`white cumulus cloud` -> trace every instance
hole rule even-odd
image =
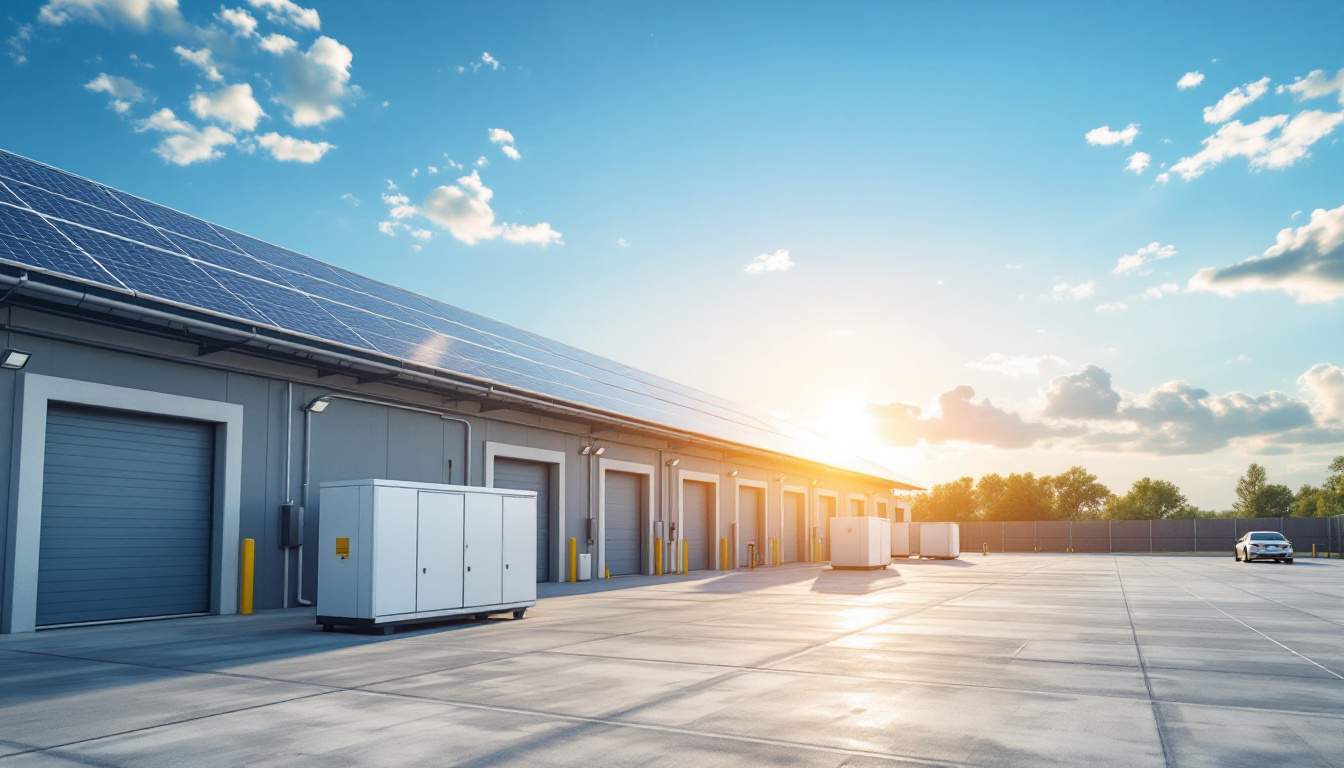
[[[480,178],[478,171],[473,170],[471,174],[460,177],[452,184],[439,186],[432,191],[420,206],[409,208],[412,214],[418,213],[465,244],[473,245],[479,242],[500,239],[510,243],[542,246],[563,245],[563,235],[547,222],[532,224],[498,223],[491,203],[494,193]],[[406,212],[409,202],[404,195],[384,195],[384,202],[388,204],[393,219],[407,218]]]
[[[1233,89],[1227,93],[1212,106],[1203,109],[1203,121],[1210,124],[1223,123],[1230,119],[1245,107],[1256,101],[1267,93],[1270,85],[1270,78],[1262,77],[1261,79],[1248,83]]]
[[[1297,100],[1306,100],[1320,98],[1335,94],[1341,106],[1344,106],[1344,69],[1339,69],[1333,77],[1327,75],[1323,70],[1318,69],[1310,72],[1307,76],[1296,78],[1293,83],[1279,86],[1278,91],[1292,94]]]
[[[1121,255],[1111,273],[1118,275],[1133,273],[1142,276],[1151,274],[1151,264],[1156,261],[1165,260],[1177,255],[1177,251],[1174,245],[1161,243],[1154,241],[1138,249],[1134,252]]]
[[[294,49],[284,57],[283,74],[285,88],[276,100],[290,110],[289,120],[296,128],[320,125],[343,115],[341,105],[347,95],[353,55],[349,48],[331,37],[321,36],[303,54]]]
[[[1168,173],[1161,174],[1157,180],[1165,182],[1172,173],[1189,182],[1230,158],[1245,157],[1251,168],[1275,170],[1289,167],[1308,155],[1311,146],[1331,133],[1344,121],[1344,112],[1327,112],[1309,110],[1298,113],[1290,119],[1288,115],[1265,116],[1245,125],[1235,119],[1223,125],[1212,135],[1202,141],[1203,148],[1195,154],[1182,158],[1172,165]]]
[[[744,271],[749,274],[757,274],[773,272],[789,271],[797,265],[792,259],[789,251],[785,249],[778,249],[771,253],[761,253],[744,267]]]
[[[300,6],[292,0],[248,0],[249,4],[254,8],[265,10],[268,19],[274,23],[285,24],[298,28],[315,31],[321,29],[320,17],[317,10]]]
[[[281,161],[310,164],[318,161],[335,146],[327,142],[316,142],[283,135],[274,132],[270,132],[257,137],[256,142],[269,152],[274,159]]]
[[[1075,284],[1071,284],[1066,281],[1057,281],[1052,287],[1051,296],[1056,300],[1068,300],[1079,301],[1093,296],[1096,291],[1096,281],[1088,281]]]
[[[1187,90],[1195,88],[1202,84],[1206,78],[1200,71],[1189,71],[1182,75],[1177,82],[1177,88],[1180,90]]]
[[[1131,123],[1122,129],[1116,130],[1105,125],[1089,130],[1084,136],[1088,144],[1098,146],[1109,146],[1118,144],[1128,146],[1135,140],[1140,133],[1140,126],[1135,123]]]
[[[181,120],[168,107],[159,110],[138,124],[137,131],[154,131],[169,134],[155,147],[155,153],[168,162],[183,166],[214,159],[223,155],[220,148],[236,143],[236,137],[216,126],[195,127]]]
[[[1305,303],[1329,302],[1344,297],[1344,205],[1330,210],[1318,209],[1313,211],[1308,222],[1297,228],[1286,228],[1279,231],[1274,244],[1260,255],[1226,267],[1202,269],[1190,279],[1189,290],[1206,291],[1228,296],[1254,291],[1282,291]]]
[[[265,112],[253,96],[251,84],[243,83],[226,86],[213,92],[197,92],[191,97],[189,104],[192,111],[198,118],[213,120],[226,124],[234,130],[250,131],[255,129],[260,119],[265,116]]]
[[[488,132],[489,142],[499,145],[503,154],[513,160],[521,160],[521,155],[515,144],[515,139],[513,135],[510,131],[499,128],[491,128]]]
[[[278,33],[271,33],[262,38],[258,44],[261,49],[276,55],[283,55],[293,50],[297,47],[297,42],[293,39],[285,35]]]
[[[97,77],[85,84],[84,88],[92,92],[105,93],[110,97],[110,108],[119,113],[124,113],[128,111],[132,104],[142,102],[146,97],[146,92],[139,86],[127,78],[100,73]]]
[[[182,60],[195,66],[202,72],[207,79],[213,82],[223,81],[223,76],[214,61],[212,52],[209,48],[191,49],[178,45],[173,50]]]
[[[142,30],[157,26],[169,30],[179,29],[183,23],[177,0],[48,0],[39,10],[38,21],[53,26],[60,26],[76,20],[89,21],[105,25],[124,24]]]
[[[244,37],[252,37],[256,32],[258,20],[242,8],[234,8],[222,7],[217,15],[219,19],[232,28],[234,34]]]
[[[1151,156],[1148,152],[1139,151],[1132,154],[1128,157],[1125,170],[1133,173],[1140,176],[1149,166],[1151,162]]]

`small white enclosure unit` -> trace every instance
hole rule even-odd
[[[891,554],[895,557],[909,557],[911,554],[910,539],[911,531],[911,524],[904,522],[896,522],[891,524]]]
[[[919,528],[919,553],[921,557],[940,559],[955,559],[960,555],[959,540],[959,526],[955,523],[920,523]]]
[[[390,625],[462,614],[484,615],[511,610],[517,619],[536,601],[536,492],[381,480],[323,482],[320,499],[317,621],[328,631],[335,625],[379,626],[390,632]]]
[[[831,552],[831,567],[846,569],[869,569],[884,568],[889,564],[891,556],[891,523],[887,519],[870,516],[832,518],[830,522]]]

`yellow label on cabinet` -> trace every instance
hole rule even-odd
[[[350,551],[350,541],[349,537],[337,537],[335,540],[335,554],[342,559],[348,559]]]

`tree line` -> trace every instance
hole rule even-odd
[[[1185,495],[1170,481],[1145,477],[1137,480],[1123,495],[1115,494],[1082,466],[1075,466],[1060,474],[1036,476],[1032,473],[987,474],[976,480],[969,476],[937,485],[914,497],[912,513],[914,521],[992,521],[1219,518],[1266,517],[1325,517],[1344,514],[1344,456],[1336,457],[1329,465],[1327,478],[1321,486],[1303,485],[1294,493],[1287,485],[1270,483],[1264,466],[1252,463],[1236,485],[1236,502],[1230,511],[1203,510],[1189,503]]]

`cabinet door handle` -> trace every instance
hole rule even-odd
[[[509,564],[506,563],[505,566],[506,571],[509,567]]]
[[[466,569],[469,573],[471,570],[471,566],[467,566],[467,569]]]
[[[427,568],[422,568],[422,574],[428,573],[427,572]]]

